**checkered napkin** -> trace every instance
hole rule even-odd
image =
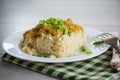
[[[73,80],[115,80],[120,74],[120,72],[116,72],[113,70],[111,68],[109,63],[111,58],[111,52],[110,50],[101,55],[94,58],[93,58],[86,60],[76,62],[60,63],[38,63],[22,60],[14,57],[7,54],[3,54],[5,55],[2,57],[3,60],[8,61],[13,63],[24,67],[38,72],[46,74],[52,76],[62,79]]]

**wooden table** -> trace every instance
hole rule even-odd
[[[69,17],[73,19],[74,22],[83,26],[85,26],[103,31],[104,32],[120,32],[120,0],[0,0],[0,45],[0,55],[1,55],[5,52],[2,47],[2,40],[9,35],[18,30],[28,27],[33,27],[38,23],[40,19],[45,19],[51,17],[59,17],[65,19]],[[0,80],[58,80],[58,79],[42,74],[26,69],[10,63],[6,62],[0,62]]]

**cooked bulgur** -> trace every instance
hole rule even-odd
[[[71,19],[69,18],[66,20],[65,21],[59,18],[50,18],[46,20],[40,20],[40,23],[35,27],[30,30],[26,31],[23,35],[23,40],[21,40],[20,44],[22,51],[23,51],[28,54],[32,55],[48,57],[54,57],[58,58],[67,57],[74,55],[75,52],[79,50],[81,46],[85,46],[86,42],[85,31],[83,27],[73,23]]]

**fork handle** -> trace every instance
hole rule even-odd
[[[120,57],[115,48],[113,48],[112,51],[112,56],[110,64],[113,69],[117,71],[120,71]]]
[[[118,59],[119,58],[119,54],[117,54],[117,52],[115,48],[112,48],[112,59]]]
[[[113,47],[116,51],[119,55],[120,53],[120,51],[119,46],[115,45],[111,45],[111,47]]]

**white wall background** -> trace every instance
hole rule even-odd
[[[0,3],[0,7],[2,7],[2,8],[0,12],[1,16],[0,18],[0,22],[15,23],[37,23],[38,21],[38,20],[50,17],[55,17],[66,18],[71,17],[72,19],[80,24],[85,25],[112,25],[119,26],[120,24],[120,0],[1,0]]]

